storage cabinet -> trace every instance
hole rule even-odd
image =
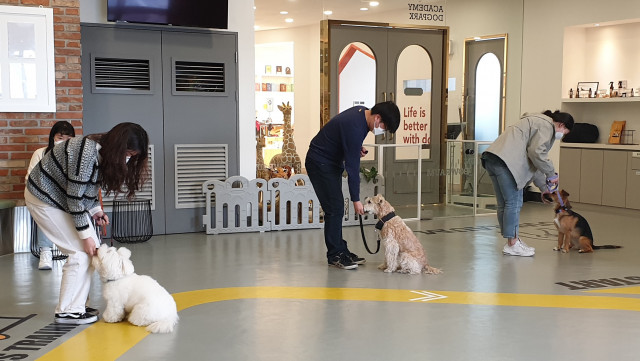
[[[627,159],[630,152],[621,151],[603,150],[602,193],[602,205],[618,207],[626,207],[627,172]]]
[[[603,151],[601,150],[583,149],[581,153],[580,168],[580,202],[592,204],[601,204],[602,194],[602,183],[603,161]]]
[[[626,202],[626,208],[640,209],[640,152],[630,152],[627,161],[628,167],[626,181],[627,181]]]
[[[564,189],[570,194],[570,199],[576,202],[580,202],[580,182],[581,172],[580,174],[581,166],[581,149],[565,148],[561,148],[560,155],[560,165],[561,167],[559,171],[561,186]]]
[[[614,150],[594,148],[592,144],[591,148],[562,147],[560,153],[560,171],[561,187],[571,194],[570,199],[575,202],[624,208],[640,209],[640,152],[627,150]]]

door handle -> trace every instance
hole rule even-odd
[[[383,101],[387,102],[385,101],[387,101],[387,97],[386,92],[382,92],[383,96]]]
[[[394,94],[393,92],[390,92],[390,95],[391,101],[395,103],[395,99]]]

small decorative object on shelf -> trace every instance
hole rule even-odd
[[[265,68],[265,74],[271,74],[272,70],[272,69],[271,65],[266,65]]]
[[[623,133],[626,123],[626,121],[613,121],[611,128],[609,137],[608,142],[610,144],[621,144],[622,133]]]
[[[291,69],[290,67],[286,67],[285,70],[285,74],[287,75],[291,75]]]
[[[569,92],[569,98],[573,98],[573,89],[571,88]]]
[[[613,82],[610,82],[610,92],[609,96],[611,97],[615,97],[616,96],[614,92],[614,89]]]
[[[276,66],[276,74],[282,74],[282,66]]]
[[[598,87],[599,83],[597,82],[578,82],[576,92],[576,98],[591,98],[595,92],[597,92]]]
[[[633,139],[633,134],[635,130],[623,130],[622,132],[620,144],[631,145],[629,144],[634,144]]]
[[[636,96],[634,94],[634,89],[632,88],[631,87],[630,96],[632,97]]]

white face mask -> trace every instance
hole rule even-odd
[[[555,139],[558,140],[562,139],[564,135],[564,133],[562,132],[556,132],[555,135]]]
[[[376,136],[378,136],[384,134],[385,130],[382,128],[374,124],[373,134]]]
[[[126,156],[125,164],[126,163],[128,163],[131,157],[130,156]]]
[[[55,140],[54,145],[57,145],[64,142],[66,140],[58,140],[60,141],[56,141]]]

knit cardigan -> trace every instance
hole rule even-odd
[[[102,209],[97,198],[100,188],[98,181],[98,150],[96,142],[85,137],[83,138],[77,137],[57,145],[50,151],[46,153],[40,162],[30,173],[27,185],[27,189],[36,197],[42,201],[71,215],[79,235],[82,239],[90,237],[92,233],[89,228],[90,217],[85,216],[87,212],[92,216]]]

